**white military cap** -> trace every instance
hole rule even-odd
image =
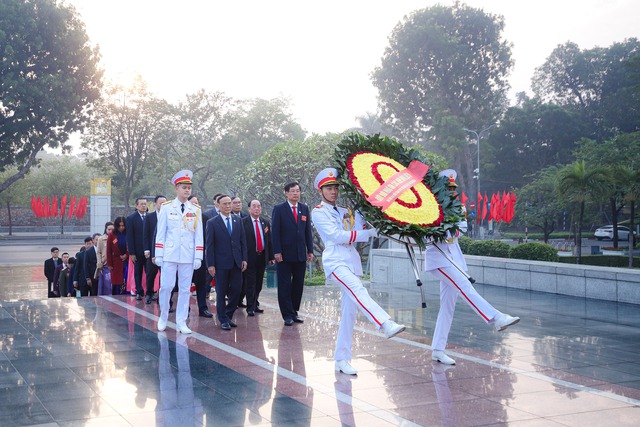
[[[333,184],[337,184],[338,173],[335,168],[325,168],[319,173],[315,179],[314,183],[315,189],[319,189],[326,185]]]
[[[193,172],[189,170],[181,170],[173,176],[172,181],[173,185],[186,184],[192,184],[192,182]]]
[[[453,186],[457,187],[455,180],[457,177],[457,173],[455,170],[451,169],[441,171],[438,176],[441,177],[446,177],[448,178],[450,182],[449,182],[448,186]]]

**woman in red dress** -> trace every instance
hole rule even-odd
[[[120,294],[124,284],[124,273],[125,265],[128,260],[128,254],[126,242],[125,221],[125,217],[117,217],[114,222],[114,230],[108,235],[107,242],[107,265],[111,273],[111,280],[113,288],[113,294]]]

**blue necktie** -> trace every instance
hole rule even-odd
[[[232,231],[230,222],[230,218],[228,216],[226,219],[226,225],[230,235],[232,234]]]

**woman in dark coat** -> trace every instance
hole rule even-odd
[[[107,265],[111,273],[111,280],[114,294],[118,294],[124,284],[124,269],[128,259],[128,254],[126,242],[125,221],[125,217],[117,217],[114,222],[114,230],[108,235],[107,242]]]

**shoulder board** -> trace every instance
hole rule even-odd
[[[167,201],[162,204],[162,206],[169,204],[171,204],[173,200],[169,200],[171,201]]]
[[[199,209],[200,209],[200,206],[197,204],[193,202],[191,202],[192,204],[193,205]]]
[[[323,208],[322,207],[323,206],[321,204],[314,207],[317,209]]]

